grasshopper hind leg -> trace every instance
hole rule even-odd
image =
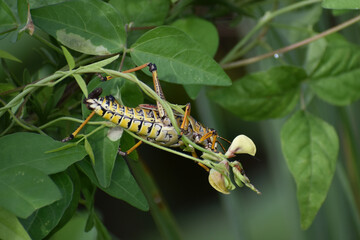
[[[63,139],[62,138],[62,142],[67,142],[75,138],[76,136],[80,131],[90,120],[95,114],[95,111],[92,111],[91,113],[77,129],[67,137]],[[102,88],[95,88],[88,96],[88,98],[85,98],[83,101],[83,103],[87,105],[88,109],[89,108],[86,101],[88,99],[98,98],[101,94],[102,92]]]

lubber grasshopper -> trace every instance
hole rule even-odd
[[[158,100],[156,105],[143,104],[133,108],[124,106],[118,103],[112,95],[108,96],[100,97],[102,90],[101,88],[95,88],[83,102],[89,109],[93,111],[78,128],[68,137],[62,140],[64,142],[73,139],[94,115],[97,114],[119,126],[132,132],[144,139],[155,144],[170,147],[179,147],[192,153],[193,157],[198,158],[194,148],[184,143],[183,138],[185,136],[192,142],[201,146],[213,153],[218,153],[218,144],[224,149],[217,139],[220,138],[215,130],[206,127],[190,116],[190,104],[186,105],[184,115],[174,111],[175,123],[180,129],[179,134],[177,131],[160,102]],[[229,165],[222,168],[221,173],[214,169],[210,172],[209,180],[212,186],[217,190],[224,193],[228,193],[234,187],[225,184],[228,177],[227,173]],[[152,63],[147,63],[135,68],[124,71],[121,73],[131,73],[142,69],[148,67],[152,75],[155,92],[160,98],[165,101],[164,95],[158,79],[156,65]],[[236,153],[248,153],[254,156],[256,149],[252,141],[246,137],[246,140],[241,142],[239,146],[231,146],[226,154],[221,156],[231,157]],[[257,191],[250,183],[246,177],[240,164],[236,161],[236,167],[244,178],[242,181],[252,189]],[[129,154],[143,142],[141,140],[130,149],[125,152],[120,151],[121,154]],[[200,162],[197,163],[209,172],[209,168]],[[109,80],[113,77],[101,77],[103,81]],[[205,155],[204,159],[212,159]],[[216,165],[210,164],[210,169]],[[225,173],[226,180],[222,177]],[[214,160],[221,161],[221,158]]]

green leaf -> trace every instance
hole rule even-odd
[[[57,187],[46,174],[32,167],[23,165],[4,168],[0,168],[0,191],[3,197],[0,198],[0,206],[12,212],[17,216],[22,218],[26,218],[36,210],[44,206],[48,205],[61,198],[61,194]]]
[[[88,97],[88,92],[86,84],[84,80],[81,76],[82,75],[77,74],[73,74],[74,77],[76,81],[83,93],[86,98]]]
[[[162,25],[166,16],[167,16],[170,4],[168,0],[151,0],[153,1],[143,0],[132,1],[124,0],[110,0],[109,4],[113,5],[120,13],[124,20],[124,22],[128,23],[132,22],[135,27],[146,26],[153,26]]]
[[[63,52],[69,67],[69,70],[72,70],[75,66],[75,61],[74,59],[68,50],[63,46],[61,46]]]
[[[310,77],[310,85],[312,90],[322,99],[336,105],[346,105],[360,98],[360,83],[359,79],[360,73],[360,47],[356,45],[349,43],[340,36],[336,35],[329,39],[326,49],[313,73]]]
[[[31,240],[30,236],[27,233],[16,217],[15,215],[0,207],[0,239],[4,239],[4,240],[8,239],[17,240]]]
[[[218,33],[216,27],[212,23],[197,17],[191,17],[187,18],[183,18],[176,21],[171,25],[178,28],[185,32],[189,36],[196,42],[198,43],[201,48],[211,56],[214,57],[217,51],[219,43],[219,38]]]
[[[11,54],[5,51],[0,49],[0,58],[2,58],[18,62],[22,63],[20,62],[23,62]]]
[[[125,106],[131,107],[135,107],[143,103],[143,95],[137,84],[123,79],[121,80],[124,81],[124,82],[120,90],[121,98],[122,101]]]
[[[101,68],[111,63],[120,57],[118,56],[120,55],[118,55],[111,57],[94,63],[84,66],[80,67],[85,70],[93,71],[97,69]]]
[[[46,32],[54,37],[64,45],[72,49],[83,53],[97,55],[105,55],[119,52],[123,50],[125,42],[125,31],[124,24],[118,12],[110,5],[102,1],[96,0],[79,0],[77,1],[70,1],[64,2],[54,5],[46,6],[32,10],[31,12],[34,24],[42,29]]]
[[[306,74],[303,69],[291,66],[282,66],[272,68],[265,72],[260,72],[248,75],[234,82],[233,86],[219,89],[209,92],[209,98],[231,112],[243,119],[248,120],[257,120],[282,117],[289,113],[295,106],[299,99],[299,88],[301,81],[305,80]]]
[[[45,153],[48,151],[58,148],[67,144],[56,141],[47,136],[31,133],[20,132],[0,137],[0,158],[0,169],[4,169],[16,166],[29,166],[39,170],[47,174],[51,174],[63,171],[69,166],[77,161],[83,159],[86,153],[83,147],[79,145],[65,150],[51,153]]]
[[[16,29],[18,26],[16,18],[10,7],[8,5],[4,0],[0,0],[0,34],[2,34]]]
[[[202,86],[200,85],[184,85],[184,88],[189,97],[194,100],[195,99],[196,99],[202,88]]]
[[[339,147],[339,142],[338,137],[333,127],[324,121],[314,116],[307,112],[302,111],[298,111],[284,125],[281,132],[281,141],[283,152],[289,168],[295,180],[297,187],[297,195],[301,217],[301,225],[303,229],[307,229],[311,224],[325,199],[328,191],[335,171],[336,163]]]
[[[53,175],[52,178],[55,183],[59,188],[61,192],[62,198],[55,202],[38,210],[34,213],[28,218],[21,221],[23,225],[33,240],[39,239],[40,240],[47,236],[50,232],[59,222],[70,203],[72,199],[73,189],[73,185],[71,180],[69,176],[65,173],[58,173],[60,174]]]
[[[93,169],[91,168],[91,164],[87,161],[82,161],[77,164],[80,168],[91,180],[95,184],[101,189],[105,192],[114,197],[125,201],[131,205],[141,210],[146,211],[150,208],[149,207],[146,199],[129,170],[128,167],[123,159],[118,159],[115,165],[110,185],[105,188],[100,185],[95,176]]]
[[[88,140],[86,139],[88,138],[85,138],[84,145],[86,151],[89,156],[90,159],[93,165],[95,165],[95,159],[93,151],[91,146]]]
[[[111,182],[111,178],[113,171],[118,150],[120,139],[116,141],[111,141],[107,136],[109,129],[105,128],[98,131],[94,134],[88,137],[89,142],[93,150],[95,162],[94,167],[95,172],[100,185],[100,186],[104,187],[108,187]],[[92,127],[89,127],[87,131],[91,131]]]
[[[323,38],[313,42],[308,45],[305,63],[305,69],[308,74],[310,76],[319,64],[322,58],[327,46],[327,41]]]
[[[224,71],[222,69],[207,53],[203,51],[201,47],[184,32],[174,27],[166,26],[162,26],[147,32],[134,43],[131,48],[131,55],[134,62],[139,65],[149,62],[155,63],[158,68],[158,75],[160,79],[169,82],[181,84],[216,85],[221,86],[231,85],[231,81]],[[143,71],[150,75],[149,70],[145,69]]]
[[[53,235],[55,233],[66,225],[74,215],[76,213],[78,205],[79,205],[80,193],[80,189],[81,185],[80,178],[78,172],[78,171],[75,165],[69,167],[66,171],[67,174],[70,178],[73,184],[73,189],[72,193],[71,200],[67,208],[64,212],[59,222],[56,226],[48,235],[49,236]]]
[[[356,0],[323,0],[322,3],[322,7],[326,8],[335,9],[359,9],[360,7],[360,1]]]
[[[28,16],[29,12],[28,13],[29,7],[28,0],[17,0],[17,10],[19,21],[20,23],[25,25],[26,24],[28,20]]]
[[[60,3],[65,1],[67,0],[29,0],[29,3],[32,9],[37,8],[43,7],[46,6]]]
[[[54,234],[51,238],[53,240],[60,240],[69,239],[77,240],[81,239],[92,240],[100,240],[97,236],[97,232],[95,228],[88,232],[85,232],[84,230],[87,217],[86,214],[82,213],[78,213],[74,215],[74,216],[64,227]]]
[[[14,43],[18,38],[20,34],[25,30],[30,28],[31,24],[30,22],[28,26],[26,26],[28,19],[28,4],[27,0],[15,0],[17,1],[9,0],[0,0],[0,34],[2,34],[17,30],[17,32],[12,32],[9,37]]]

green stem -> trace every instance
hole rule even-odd
[[[33,84],[29,84],[23,91],[16,96],[8,103],[4,107],[0,108],[0,117],[3,115],[6,110],[15,106],[21,102],[25,96],[29,93],[35,88],[42,86],[42,85],[59,78],[63,76],[63,74],[61,73],[56,73],[39,81]]]
[[[78,144],[82,141],[89,137],[98,131],[106,127],[106,124],[104,124],[100,126],[93,130],[89,133],[85,135],[80,135],[82,136],[81,139],[76,142],[76,144]],[[77,135],[77,137],[81,136],[79,135],[81,134]]]
[[[357,206],[356,201],[352,193],[351,186],[350,186],[348,178],[347,179],[346,174],[342,164],[338,164],[338,168],[336,172],[342,186],[342,188],[348,200],[349,204],[350,212],[351,212],[354,219],[355,225],[358,226],[354,228],[357,230],[358,236],[360,236],[360,219],[359,210]]]
[[[55,51],[61,55],[63,55],[63,54],[62,50],[44,38],[38,34],[37,35],[36,30],[32,36],[33,37],[39,41]]]
[[[220,64],[224,64],[229,62],[239,57],[239,50],[257,33],[260,29],[274,18],[280,15],[294,10],[303,7],[316,3],[320,3],[322,1],[320,0],[309,0],[305,1],[302,1],[285,7],[276,11],[272,12],[266,12],[264,15],[245,37],[241,39],[241,41],[237,43],[234,47],[220,62]]]
[[[42,130],[34,126],[30,125],[28,125],[25,123],[15,115],[12,111],[8,109],[7,111],[8,111],[10,115],[13,119],[13,120],[9,127],[5,129],[5,130],[0,136],[4,135],[7,131],[11,129],[12,125],[13,127],[14,123],[16,123],[23,128],[29,131],[36,131],[40,133],[41,134],[45,135],[45,133],[41,131]],[[0,99],[0,102],[5,105],[5,103],[4,101]]]
[[[56,122],[63,121],[74,121],[72,122],[82,123],[84,120],[79,119],[70,117],[62,117],[55,119],[37,128],[42,129],[44,129],[56,123]],[[89,122],[86,124],[93,125],[101,125],[105,123],[106,122]]]
[[[0,132],[0,137],[4,136],[14,125],[15,123],[15,121],[11,121],[10,125],[1,133]]]
[[[76,65],[74,66],[78,67],[98,61],[109,58],[109,57],[117,55],[118,54],[111,54],[113,55],[96,56],[92,56],[84,59],[80,58],[82,59],[75,59],[76,63]]]
[[[126,156],[125,158],[127,161],[137,181],[142,188],[143,192],[149,203],[151,213],[158,228],[164,237],[164,239],[168,239],[175,240],[181,239],[180,233],[177,225],[172,214],[162,196],[160,192],[158,187],[149,171],[144,164],[140,160],[136,160],[130,159]]]
[[[36,131],[43,135],[47,135],[45,133],[38,128],[34,126],[29,126],[16,117],[14,113],[12,111],[8,110],[9,113],[15,122],[20,126],[25,129],[29,131]]]
[[[173,149],[156,144],[145,139],[140,137],[132,132],[128,130],[124,129],[126,132],[134,138],[139,139],[137,140],[142,141],[147,144],[157,148],[161,150],[166,151],[173,154],[178,155],[182,157],[187,158],[196,162],[201,163],[209,167],[210,168],[214,167],[211,163],[211,161],[203,160],[178,151]],[[200,147],[199,151],[205,150],[206,152],[206,150]]]
[[[353,194],[357,208],[355,209],[359,217],[360,215],[360,177],[359,173],[360,169],[360,165],[358,161],[360,154],[357,146],[358,140],[354,133],[353,129],[357,129],[357,124],[353,121],[349,120],[351,119],[349,108],[346,109],[340,108],[340,115],[344,128],[344,146],[345,152],[344,150],[345,155],[347,170],[353,190]]]

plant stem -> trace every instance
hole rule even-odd
[[[40,129],[44,129],[52,125],[57,122],[62,121],[74,121],[72,122],[82,123],[84,120],[79,119],[70,117],[61,117],[56,119],[55,119],[43,125],[38,127]],[[102,121],[104,122],[90,122],[90,121],[86,124],[91,125],[102,125],[106,122]]]
[[[359,210],[357,206],[356,201],[353,194],[352,193],[351,187],[349,183],[349,179],[347,177],[344,169],[342,165],[343,164],[338,164],[338,168],[336,172],[342,186],[342,188],[345,194],[344,194],[348,200],[349,204],[350,212],[351,212],[354,219],[355,225],[356,225],[355,229],[357,230],[357,234],[360,235],[360,219]]]
[[[343,145],[345,150],[344,153],[346,162],[347,171],[352,188],[352,195],[354,196],[356,209],[357,215],[360,216],[360,193],[359,189],[360,185],[360,178],[359,173],[360,169],[360,165],[358,162],[360,155],[357,145],[359,139],[356,134],[357,125],[352,119],[348,106],[347,109],[339,108],[340,114],[341,119],[344,127],[344,135],[343,139],[344,143]]]
[[[182,157],[187,158],[196,162],[201,163],[211,168],[214,165],[211,165],[209,161],[200,159],[178,151],[170,148],[159,145],[142,138],[130,131],[126,129],[124,129],[128,134],[137,139],[140,141],[142,141],[147,144],[162,150],[165,151],[169,152],[173,154],[178,155]],[[200,147],[199,147],[200,149],[198,150],[207,152],[207,150]]]
[[[33,84],[30,84],[26,86],[23,91],[16,96],[8,103],[4,107],[0,108],[0,117],[3,115],[6,110],[15,106],[21,102],[25,96],[33,90],[33,88],[35,88],[43,85],[51,81],[63,76],[63,74],[61,73],[56,73],[39,81]]]
[[[15,115],[12,111],[8,109],[7,111],[8,111],[10,115],[13,119],[13,121],[7,129],[6,128],[3,134],[0,134],[0,136],[4,134],[16,123],[23,128],[29,131],[36,131],[40,133],[41,134],[46,135],[41,129],[31,125],[30,126],[25,123]],[[5,105],[5,102],[0,99],[0,102]]]
[[[267,58],[272,57],[277,54],[281,54],[295,49],[308,44],[319,39],[339,31],[359,21],[360,21],[360,16],[357,16],[339,25],[334,27],[314,36],[301,41],[280,49],[261,55],[246,59],[233,62],[224,64],[221,65],[225,69],[230,69],[242,66],[251,64],[264,59]]]
[[[63,54],[62,50],[44,38],[43,37],[36,33],[36,30],[32,36],[39,41],[55,51],[61,55],[63,55]]]
[[[276,11],[272,12],[266,12],[264,15],[245,37],[239,42],[233,48],[219,63],[223,65],[239,57],[238,55],[239,50],[252,38],[254,34],[274,18],[280,15],[308,5],[321,2],[321,0],[309,0],[305,1],[302,1],[285,7]]]
[[[144,194],[147,199],[149,203],[151,213],[158,228],[160,232],[161,232],[165,239],[169,239],[174,240],[181,239],[180,233],[177,225],[173,217],[156,184],[152,176],[149,171],[143,163],[139,160],[130,159],[129,157],[125,156],[125,157],[134,175],[142,189]]]

